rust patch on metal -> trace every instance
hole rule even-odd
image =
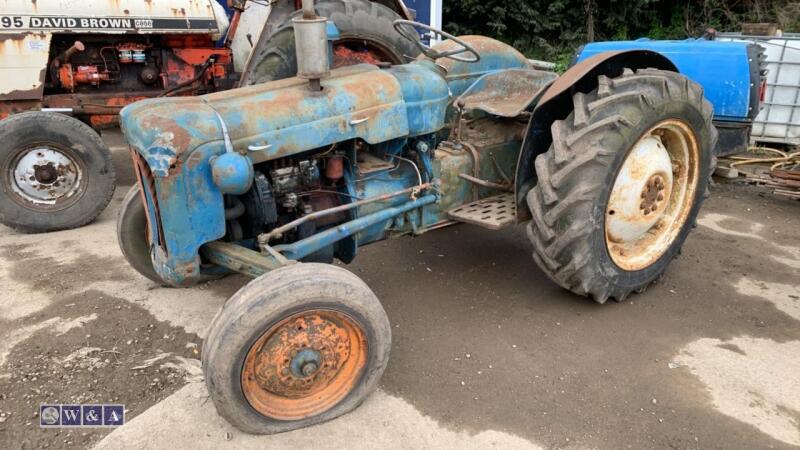
[[[377,65],[381,63],[380,57],[373,52],[368,50],[360,51],[356,51],[351,49],[345,45],[335,45],[333,52],[333,68],[338,68],[358,64],[365,63]]]
[[[544,94],[538,103],[540,107],[559,95],[570,90],[578,82],[591,73],[603,73],[609,76],[607,69],[600,70],[602,66],[608,62],[612,62],[621,66],[629,66],[635,68],[642,66],[674,71],[678,71],[676,67],[666,58],[658,53],[647,50],[625,50],[621,51],[612,51],[601,53],[586,59],[570,68],[556,80]],[[610,61],[619,58],[617,61]]]
[[[321,414],[336,405],[356,386],[366,365],[368,352],[367,343],[363,330],[353,319],[342,313],[329,310],[309,310],[294,315],[281,321],[266,331],[250,349],[245,359],[242,374],[242,389],[247,400],[253,408],[265,416],[280,420],[296,420]]]
[[[608,228],[611,220],[619,220],[620,213],[612,203],[614,198],[620,197],[629,186],[619,183],[620,174],[618,173],[611,191],[606,211],[605,232],[607,249],[611,258],[616,265],[624,270],[633,271],[645,269],[660,259],[672,244],[683,228],[695,203],[699,178],[700,150],[697,137],[691,128],[683,121],[676,119],[668,119],[659,123],[642,135],[632,148],[635,149],[639,143],[652,136],[658,136],[663,143],[671,161],[671,183],[668,182],[670,175],[649,170],[652,174],[639,195],[642,200],[637,214],[625,216],[624,222],[635,224],[653,224],[642,235],[629,237],[613,236]],[[631,170],[647,177],[648,169],[644,164]]]
[[[167,146],[178,154],[189,149],[191,141],[191,136],[186,129],[170,118],[164,117],[158,117],[148,116],[143,123],[143,127],[150,127],[161,130],[160,136],[163,138],[161,144]]]
[[[43,103],[46,107],[61,108],[73,108],[78,114],[97,114],[108,113],[112,111],[118,111],[123,107],[140,100],[152,97],[149,95],[144,95],[140,94],[130,95],[115,93],[107,94],[60,94],[44,96]]]
[[[488,55],[502,53],[513,56],[522,61],[527,61],[524,55],[509,45],[497,40],[485,36],[473,35],[468,35],[457,37],[467,43],[481,55]],[[431,49],[441,52],[453,51],[462,47],[449,39],[433,47]],[[440,58],[435,62],[451,72],[454,66],[458,65],[469,64],[457,61],[447,58]],[[416,58],[421,60],[426,58],[423,54]]]
[[[544,88],[557,77],[554,73],[527,69],[512,69],[485,75],[460,97],[458,101],[466,110],[473,109],[484,111],[497,116],[513,118],[524,112]]]
[[[640,209],[644,215],[648,215],[652,212],[656,212],[664,203],[662,202],[665,198],[664,192],[667,187],[662,176],[657,174],[650,178],[641,194],[642,202],[640,206]]]
[[[541,105],[546,103],[553,98],[573,87],[576,82],[584,77],[597,67],[607,60],[625,52],[626,51],[618,51],[614,52],[605,52],[591,57],[569,68],[566,72],[556,79],[541,98],[539,104]]]
[[[34,109],[41,109],[42,105],[41,101],[37,100],[22,100],[18,101],[0,102],[0,120],[4,119],[11,115]]]
[[[5,34],[0,34],[0,43],[7,41],[7,40],[18,41],[20,42],[24,40],[24,38],[29,35],[28,34],[22,33],[3,33]],[[19,44],[15,44],[19,49]]]

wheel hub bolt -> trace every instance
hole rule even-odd
[[[52,166],[48,164],[43,166],[34,166],[35,178],[39,183],[47,184],[53,182],[57,178],[57,174]]]
[[[645,216],[657,211],[659,207],[659,203],[663,201],[665,197],[663,192],[665,191],[666,185],[662,176],[660,175],[653,175],[647,182],[641,194],[642,201],[640,205],[640,209]]]
[[[318,368],[317,364],[313,362],[309,362],[305,364],[302,367],[301,371],[304,376],[309,376],[316,372]]]

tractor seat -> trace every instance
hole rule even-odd
[[[518,116],[527,109],[541,91],[557,78],[556,73],[530,69],[512,69],[488,73],[477,80],[458,98],[457,104],[462,104],[465,111],[478,110],[495,116],[513,118]]]

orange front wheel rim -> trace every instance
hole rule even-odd
[[[356,387],[363,373],[367,361],[368,347],[363,328],[351,317],[341,312],[329,310],[310,310],[295,314],[279,322],[266,330],[249,350],[245,359],[242,374],[242,386],[244,395],[250,405],[262,415],[278,420],[297,420],[318,415],[334,407]]]

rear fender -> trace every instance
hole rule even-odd
[[[587,59],[573,66],[551,84],[540,98],[531,116],[519,157],[515,179],[515,196],[517,207],[517,219],[521,222],[531,218],[525,199],[529,190],[536,185],[537,180],[534,168],[534,162],[537,156],[547,151],[552,143],[551,125],[556,121],[565,119],[573,110],[572,96],[578,92],[587,93],[597,88],[599,75],[604,75],[612,78],[620,76],[625,68],[633,69],[650,68],[679,72],[674,64],[665,57],[656,52],[645,50],[630,50],[624,51],[602,53]]]

